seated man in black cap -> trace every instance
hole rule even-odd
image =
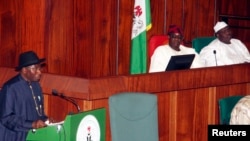
[[[28,51],[23,53],[19,55],[19,64],[16,68],[16,71],[19,71],[19,74],[15,76],[6,82],[1,90],[0,97],[0,141],[25,141],[27,134],[30,129],[35,129],[47,126],[46,125],[45,122],[48,118],[44,112],[44,99],[41,88],[39,82],[41,75],[41,65],[45,60],[45,58],[39,59],[37,55],[32,51]]]

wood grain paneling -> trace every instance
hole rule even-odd
[[[190,71],[182,71],[135,75],[129,76],[132,19],[134,0],[29,0],[0,0],[0,67],[16,67],[19,53],[28,50],[35,50],[40,58],[45,57],[47,65],[41,82],[45,96],[46,113],[55,119],[60,121],[70,112],[77,112],[75,106],[62,99],[51,95],[51,90],[56,89],[68,96],[75,98],[83,111],[104,107],[108,109],[108,97],[116,93],[126,91],[141,91],[157,94],[159,103],[159,133],[160,141],[194,141],[207,140],[207,124],[218,124],[218,108],[217,103],[218,99],[229,95],[244,94],[250,94],[249,65],[239,65],[222,67],[194,69]],[[150,0],[151,6],[152,29],[148,31],[147,38],[156,35],[166,34],[170,24],[177,24],[183,28],[185,45],[190,46],[193,38],[200,36],[212,36],[214,23],[219,19],[218,14],[225,14],[250,17],[248,8],[250,4],[249,0],[208,0],[204,1],[198,0]],[[234,28],[233,32],[235,37],[244,41],[249,46],[249,30]],[[13,69],[0,68],[0,85],[16,73]],[[233,26],[249,27],[249,22],[231,19],[229,24]],[[111,141],[109,114],[107,109],[106,141]]]
[[[107,76],[125,75],[129,74],[130,61],[131,35],[134,1],[120,0],[50,0],[0,0],[1,5],[0,10],[0,66],[9,67],[14,67],[16,66],[19,53],[28,50],[33,50],[37,52],[39,56],[47,58],[47,65],[46,72],[50,73],[80,77],[87,78],[93,78]],[[166,34],[169,24],[175,24],[180,25],[184,30],[185,42],[190,47],[192,38],[199,36],[212,34],[211,28],[214,22],[214,0],[205,1],[193,0],[189,1],[181,0],[151,0],[152,28],[147,34],[148,40],[152,35],[161,34]]]
[[[90,1],[84,0],[35,0],[0,0],[0,66],[9,67],[14,67],[16,66],[19,53],[28,50],[33,50],[37,52],[39,56],[47,58],[47,65],[46,72],[50,73],[80,77],[85,78],[92,78],[108,76],[125,75],[129,74],[130,61],[131,39],[132,15],[133,11],[134,1],[120,0],[94,0]],[[249,17],[249,0],[242,0],[240,3],[236,0],[229,1],[225,0],[206,0],[208,1],[192,0],[188,1],[184,0],[151,0],[151,8],[152,28],[147,35],[148,40],[152,35],[166,34],[169,25],[176,24],[182,27],[184,31],[184,44],[190,46],[193,38],[200,36],[213,36],[213,27],[217,19],[219,14],[230,14]],[[249,30],[233,28],[235,37],[243,40],[249,47]],[[235,26],[248,27],[249,23],[230,19],[230,25]]]
[[[106,118],[106,140],[111,141],[108,98],[110,96],[120,92],[145,92],[157,95],[158,99],[158,111],[159,133],[160,141],[177,141],[181,140],[190,141],[207,141],[207,124],[219,124],[218,105],[218,100],[221,98],[232,95],[245,95],[250,94],[250,68],[249,64],[240,64],[238,65],[193,69],[187,70],[135,75],[130,75],[106,77],[99,78],[85,79],[77,77],[73,77],[44,73],[41,82],[42,88],[45,95],[45,110],[48,115],[59,121],[63,120],[68,113],[77,113],[76,107],[72,104],[58,97],[51,95],[51,89],[56,89],[68,96],[76,99],[82,111],[86,111],[103,107],[107,109]],[[11,68],[1,68],[0,69],[0,77],[0,87],[9,78],[17,73]]]
[[[230,18],[226,19],[229,25],[232,29],[234,38],[237,38],[241,40],[246,43],[247,47],[250,49],[249,43],[250,41],[249,37],[250,35],[250,13],[249,9],[250,5],[250,1],[248,0],[240,0],[242,1],[234,0],[229,0],[231,1],[223,0],[217,0],[218,2],[217,8],[218,10],[218,16],[221,15],[228,15],[229,17]],[[223,18],[222,17],[218,17],[218,19],[223,20]],[[225,18],[224,19],[225,21]]]

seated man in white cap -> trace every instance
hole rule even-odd
[[[250,56],[249,51],[247,48],[240,40],[232,38],[232,32],[229,27],[226,23],[222,21],[223,22],[217,22],[215,26],[214,27],[215,34],[217,38],[214,40],[208,45],[202,49],[200,53],[200,57],[204,60],[207,67],[212,66],[217,66],[228,65],[244,63],[249,63],[250,61]]]

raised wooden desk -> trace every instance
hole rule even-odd
[[[76,112],[76,108],[72,104],[51,95],[51,90],[56,89],[68,96],[75,98],[82,109],[85,111],[102,107],[105,107],[107,110],[106,141],[111,141],[110,125],[108,109],[108,97],[116,93],[127,91],[128,92],[146,92],[158,95],[159,136],[161,141],[207,141],[207,124],[219,124],[218,109],[218,99],[231,95],[243,95],[250,94],[250,64],[243,64],[241,65],[237,65],[196,69],[179,71],[173,71],[138,75],[118,76],[90,79],[78,78],[44,73],[42,78],[41,83],[45,96],[45,100],[46,112],[55,119],[62,120],[69,111]],[[9,78],[15,74],[16,72],[9,68],[0,68],[0,86]]]

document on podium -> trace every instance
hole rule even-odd
[[[60,125],[64,123],[64,121],[57,122],[53,123],[49,123],[49,121],[44,122],[48,125],[46,126],[51,126]]]

